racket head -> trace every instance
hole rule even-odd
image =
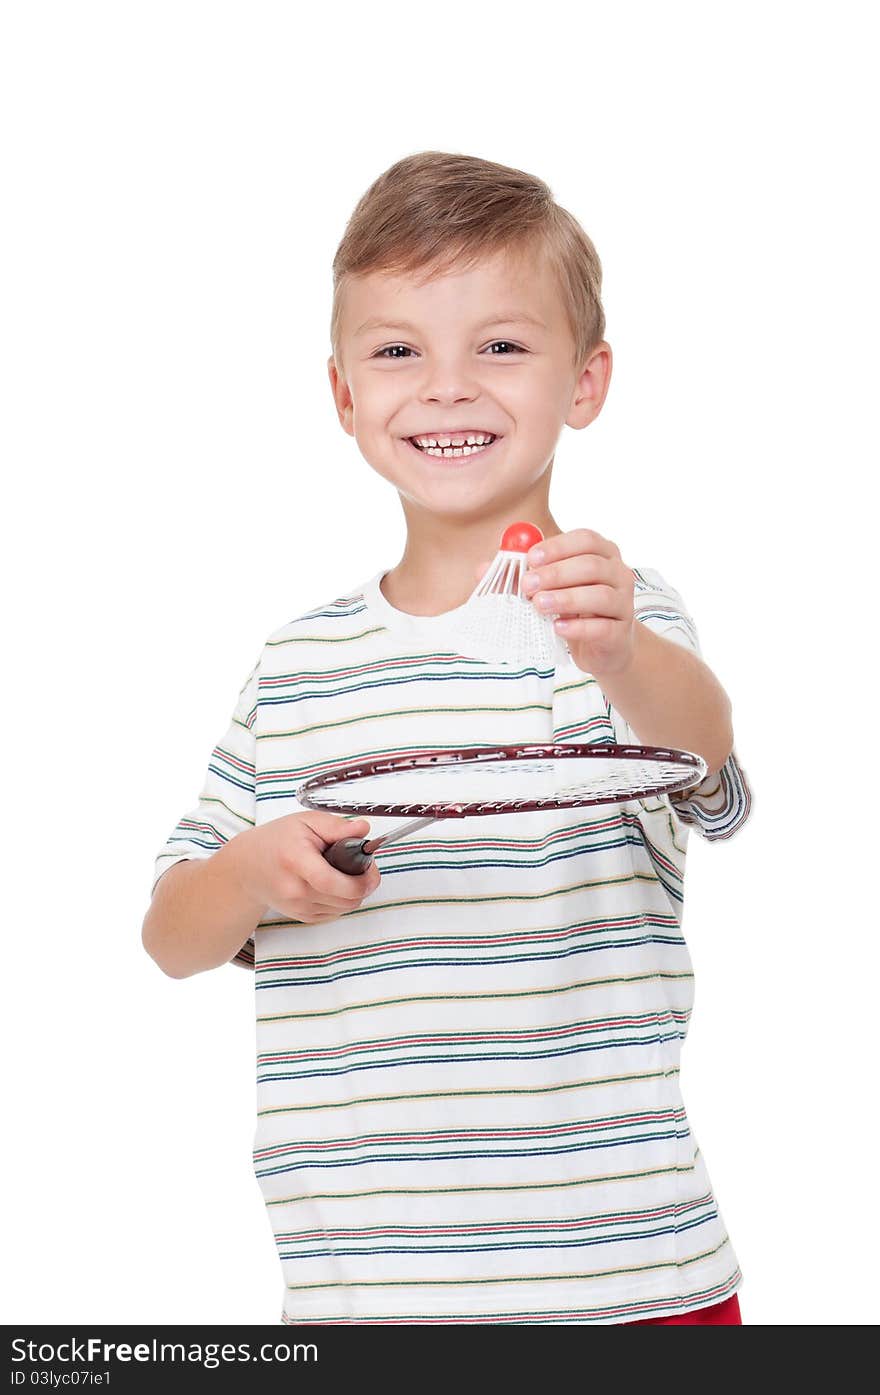
[[[698,754],[673,748],[609,743],[584,744],[566,743],[428,750],[398,757],[366,760],[335,767],[307,780],[296,792],[296,800],[305,807],[339,813],[383,817],[459,818],[616,803],[683,791],[702,782],[709,766]],[[484,798],[455,798],[466,790],[465,774],[474,775],[484,787]],[[512,794],[519,783],[520,794]]]

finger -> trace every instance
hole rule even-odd
[[[365,836],[369,830],[369,820],[363,816],[352,819],[323,810],[315,809],[304,809],[301,815],[302,820],[316,836],[316,841],[322,848],[328,844],[349,836]]]
[[[348,873],[337,869],[337,875],[344,877],[346,885],[350,890],[342,897],[312,888],[312,895],[319,900],[325,900],[331,904],[335,904],[341,901],[345,906],[350,907],[357,904],[374,891],[379,883],[378,875],[374,869],[375,864],[371,864],[366,870],[359,874]]]
[[[627,600],[613,587],[596,584],[583,587],[571,587],[559,590],[538,592],[533,601],[542,614],[566,617],[625,619],[627,614]]]
[[[356,902],[358,898],[344,898],[319,894],[312,892],[309,899],[314,905],[337,915],[351,909]]]
[[[568,644],[586,645],[594,650],[594,658],[603,657],[614,651],[619,635],[619,622],[605,617],[591,617],[587,618],[570,618],[554,621],[554,628],[558,627]]]
[[[304,859],[304,873],[314,888],[330,895],[348,897],[347,889],[352,883],[351,875],[334,869],[326,856],[328,850],[334,843],[345,841],[350,838],[356,843],[363,840],[369,831],[369,821],[365,818],[345,819],[328,811],[308,811],[309,817],[304,820],[314,839],[313,847],[315,852],[320,854],[320,863],[306,853],[308,842],[303,845]],[[328,871],[332,878],[342,878],[341,882],[328,881],[327,876]],[[312,868],[312,875],[308,876],[308,868]]]
[[[312,903],[308,910],[302,912],[301,918],[307,923],[318,923],[338,919],[345,914],[345,908],[332,908],[321,903]]]
[[[342,904],[336,904],[321,900],[316,900],[311,903],[313,914],[331,918],[339,918],[352,911],[355,907],[350,901]]]
[[[619,556],[617,545],[594,530],[584,529],[577,529],[547,538],[530,549],[527,555],[529,565],[541,565],[545,562],[555,562],[564,558],[583,553],[595,553],[608,558],[614,558]],[[536,553],[542,554],[540,560],[535,557]]]
[[[547,563],[536,569],[530,569],[524,574],[523,589],[526,594],[534,595],[537,591],[598,582],[613,586],[619,579],[619,572],[614,560],[594,553],[583,553],[552,563]]]
[[[486,560],[480,562],[476,567],[474,571],[474,578],[477,582],[481,580],[488,570],[491,565],[491,560]]]
[[[373,887],[374,882],[371,876],[372,867],[356,875],[345,873],[331,866],[320,853],[313,856],[304,856],[301,874],[317,898],[332,901],[341,901],[349,906],[362,899]]]
[[[379,876],[374,864],[364,873],[357,877],[346,876],[346,883],[357,883],[352,895],[344,897],[331,896],[315,893],[313,897],[314,905],[322,907],[336,915],[344,914],[352,910],[374,890],[379,882]]]

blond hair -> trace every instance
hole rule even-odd
[[[340,366],[340,326],[343,291],[348,278],[377,271],[395,274],[411,274],[425,270],[430,277],[457,266],[467,267],[483,257],[504,251],[517,257],[542,250],[556,273],[574,341],[574,368],[581,369],[595,346],[604,338],[605,318],[601,300],[602,268],[595,246],[575,218],[555,202],[548,184],[520,170],[464,154],[425,151],[402,158],[378,177],[361,197],[351,215],[333,261],[333,298],[330,333],[333,355]]]

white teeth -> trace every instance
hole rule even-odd
[[[459,457],[484,449],[496,439],[491,433],[482,433],[462,434],[457,436],[453,433],[448,435],[428,436],[416,436],[409,439],[426,453],[437,456]]]

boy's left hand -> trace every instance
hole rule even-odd
[[[526,557],[529,567],[524,576],[522,589],[544,615],[557,614],[566,624],[553,626],[568,645],[573,660],[580,669],[594,675],[619,673],[629,666],[634,656],[637,624],[634,614],[634,574],[622,560],[617,545],[592,530],[578,529],[545,539],[530,550]],[[543,554],[543,560],[537,561],[537,553]]]

